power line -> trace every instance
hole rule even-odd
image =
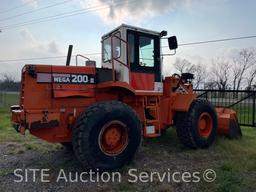
[[[82,14],[92,11],[94,11],[95,10],[90,10],[93,8],[89,8],[87,9],[82,9],[70,12],[63,13],[51,16],[43,17],[36,19],[30,20],[26,22],[18,23],[11,25],[4,26],[0,29],[8,29],[20,27],[28,25],[42,23],[42,22],[46,22],[54,20],[60,19],[71,16],[75,15]],[[109,8],[108,6],[107,8]],[[104,8],[105,10],[105,7]],[[77,12],[79,13],[76,13]],[[72,15],[69,15],[70,14]]]
[[[0,20],[0,21],[4,21],[16,18],[20,16],[21,16],[33,13],[39,11],[46,9],[47,9],[61,5],[62,5],[71,1],[74,1],[72,0],[67,0],[53,4],[43,7],[30,11],[25,12],[12,16],[1,19]]]
[[[110,7],[108,4],[107,6],[100,6],[102,5],[98,6],[89,7],[85,9],[81,9],[69,12],[59,14],[51,16],[43,17],[20,23],[18,23],[11,25],[3,26],[0,28],[3,32],[3,29],[8,29],[20,27],[33,24],[41,23],[64,18],[78,15],[83,14],[85,14],[89,12],[98,11],[104,9],[109,9]],[[136,0],[123,2],[124,1],[118,0],[120,1],[115,1],[120,3],[115,3],[112,5],[110,6],[112,7],[114,7],[127,3],[132,3],[136,2]]]
[[[102,5],[98,6],[89,7],[85,9],[81,9],[69,12],[67,12],[51,16],[43,17],[36,19],[31,20],[26,22],[21,23],[17,23],[13,25],[3,26],[2,29],[6,29],[15,28],[28,25],[34,24],[51,21],[54,20],[60,19],[77,15],[82,14],[88,13],[89,12],[96,11],[104,9],[106,9],[111,8],[108,6],[100,6]],[[118,3],[116,3],[111,7],[115,6],[123,4],[128,2],[122,2]],[[136,1],[132,1],[130,2],[134,2]],[[122,0],[118,0],[120,1]],[[110,2],[112,2],[111,0]],[[117,0],[116,2],[118,2]]]
[[[189,43],[185,43],[178,45],[181,46],[196,45],[202,44],[213,43],[220,42],[229,41],[238,40],[247,39],[256,38],[256,35],[252,35],[254,36],[246,36],[236,37],[228,38],[220,39],[205,41],[193,42]]]
[[[45,57],[31,58],[26,58],[14,59],[0,60],[0,62],[9,62],[24,61],[37,60],[41,60],[54,59],[63,58],[66,56],[56,56],[52,57]]]
[[[226,38],[213,40],[203,41],[196,42],[184,43],[178,45],[180,46],[188,46],[193,45],[206,44],[220,42],[230,41],[237,40],[248,39],[252,38],[256,38],[256,35],[252,35],[254,36],[243,36],[230,38]],[[55,56],[53,57],[49,57],[31,58],[26,58],[14,59],[0,60],[0,64],[2,62],[10,62],[23,61],[38,60],[57,59],[62,58],[66,58],[66,56]],[[96,52],[98,53],[93,53],[83,54],[89,56],[99,55],[102,53]],[[162,46],[162,48],[166,48],[169,46]],[[76,55],[72,55],[73,58]]]
[[[14,59],[0,60],[0,63],[6,62],[10,62],[25,61],[40,60],[56,59],[60,59],[68,57],[66,56],[54,56],[52,57],[44,57],[28,58],[24,58]],[[85,54],[83,55],[90,56],[100,55],[102,53],[87,53],[89,54]],[[77,55],[72,55],[72,57],[74,57]]]
[[[253,36],[242,36],[238,37],[226,38],[213,40],[201,41],[196,42],[182,43],[178,45],[179,47],[184,46],[197,45],[204,44],[215,43],[220,42],[231,41],[238,40],[249,39],[256,38],[256,35],[251,35]],[[162,46],[162,48],[167,48],[170,46]]]
[[[25,3],[22,4],[24,5],[16,6],[14,7],[0,12],[0,14],[6,13],[14,10],[18,9],[27,5],[35,2],[35,0],[30,0],[32,1],[29,1]]]

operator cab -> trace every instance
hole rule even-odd
[[[140,28],[135,27],[123,24],[102,37],[102,67],[112,69],[113,73],[113,81],[119,81],[128,83],[136,92],[146,92],[161,93],[163,92],[161,60],[161,52],[160,54],[161,46],[161,38],[163,35],[167,35],[167,32],[157,32]],[[174,39],[169,39],[170,41]]]

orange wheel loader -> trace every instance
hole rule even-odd
[[[72,146],[77,159],[87,168],[103,170],[110,170],[119,168],[130,162],[133,158],[140,145],[142,138],[153,138],[161,136],[162,132],[171,126],[175,127],[179,140],[186,146],[192,149],[209,147],[215,140],[218,133],[233,138],[240,138],[241,132],[234,110],[223,108],[215,108],[207,100],[199,100],[193,90],[192,82],[194,74],[186,73],[163,77],[162,72],[162,64],[163,56],[161,52],[161,40],[168,39],[170,50],[176,50],[178,46],[176,36],[166,38],[167,31],[157,32],[123,24],[102,37],[102,67],[96,67],[96,62],[82,55],[75,56],[84,58],[84,66],[70,66],[70,59],[72,55],[72,46],[69,47],[66,66],[50,65],[25,65],[22,70],[20,100],[20,104],[11,107],[11,120],[15,129],[23,135],[27,129],[33,135],[49,142],[60,143],[66,146]]]

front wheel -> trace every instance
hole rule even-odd
[[[85,167],[93,169],[106,170],[111,170],[119,168],[128,163],[132,160],[141,142],[141,123],[137,115],[133,109],[124,103],[117,101],[110,101],[106,102],[97,103],[87,109],[80,117],[77,122],[77,124],[73,131],[73,137],[72,142],[74,151],[78,159],[82,164]]]
[[[186,113],[181,113],[177,114],[176,125],[176,129],[177,135],[180,141],[186,146],[190,148],[206,148],[210,146],[216,139],[217,135],[217,115],[215,110],[213,106],[206,100],[202,100],[198,99],[193,101],[188,112]]]

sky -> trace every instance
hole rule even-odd
[[[18,80],[20,79],[20,71],[25,64],[40,64],[65,65],[65,58],[51,59],[43,59],[23,61],[5,61],[19,59],[64,56],[67,54],[68,44],[74,45],[73,54],[82,54],[91,58],[97,61],[97,66],[101,66],[101,55],[92,53],[101,53],[101,36],[116,27],[123,23],[157,31],[167,30],[169,36],[176,35],[178,40],[179,44],[234,37],[256,35],[256,23],[255,18],[256,0],[157,0],[88,0],[0,0],[0,44],[0,73],[8,73],[13,76]],[[231,57],[235,51],[245,48],[254,47],[256,44],[256,38],[250,39],[179,47],[175,56],[167,57],[164,60],[164,67],[165,72],[170,73],[174,71],[173,64],[177,58],[187,59],[193,63],[200,63],[209,70],[211,65],[211,60],[217,57]],[[68,16],[53,20],[51,16],[67,14],[68,12]],[[163,53],[170,53],[169,49],[164,49]],[[167,45],[166,41],[162,40],[163,45]],[[70,15],[76,13],[81,13],[82,10],[83,14]],[[48,22],[38,22],[46,20],[48,18]],[[71,62],[74,64],[74,57]],[[32,22],[38,23],[28,24]]]

